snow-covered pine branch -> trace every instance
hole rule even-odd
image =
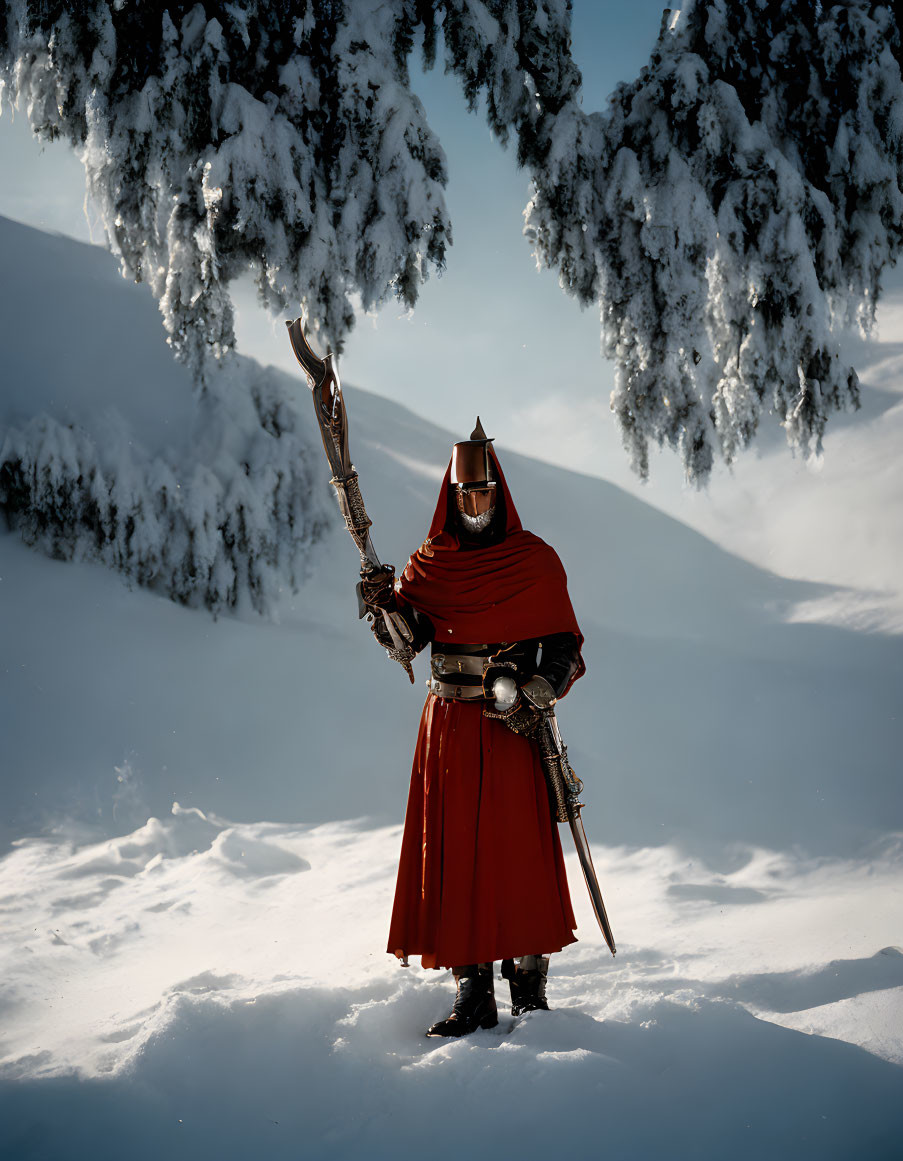
[[[412,305],[430,265],[441,268],[450,229],[442,194],[446,159],[408,83],[405,60],[410,47],[410,3],[245,0],[241,4],[85,2],[64,5],[12,0],[0,28],[0,105],[25,104],[34,132],[45,138],[63,137],[75,147],[85,164],[89,190],[125,274],[150,283],[175,351],[202,378],[206,354],[228,351],[235,341],[228,283],[251,267],[263,302],[270,308],[296,313],[301,303],[337,349],[353,323],[352,292],[367,310],[392,295]]]
[[[206,353],[228,350],[234,340],[227,283],[251,265],[266,305],[294,311],[301,301],[337,348],[353,322],[352,292],[369,308],[394,293],[410,305],[430,265],[441,267],[451,228],[442,197],[445,158],[408,83],[407,60],[420,33],[430,61],[441,29],[446,67],[460,78],[471,106],[484,98],[489,124],[502,141],[511,134],[535,185],[524,227],[540,261],[558,267],[565,291],[600,308],[604,351],[617,362],[612,405],[637,470],[647,472],[649,441],[679,448],[689,479],[704,481],[718,455],[729,462],[754,436],[763,413],[774,413],[794,448],[818,447],[831,410],[857,404],[857,374],[841,360],[833,327],[852,316],[865,328],[873,318],[882,269],[899,253],[903,215],[903,108],[900,37],[891,5],[863,0],[691,0],[664,25],[649,64],[635,81],[618,87],[605,113],[585,113],[579,105],[580,76],[570,54],[569,0],[291,0],[222,5],[141,5],[134,0],[60,5],[14,0],[0,36],[0,102],[24,101],[37,133],[65,136],[83,153],[91,190],[126,272],[150,281],[174,345],[200,377]]]
[[[704,482],[717,455],[728,462],[754,438],[763,412],[775,414],[793,448],[818,450],[830,411],[858,405],[859,379],[838,353],[837,325],[854,321],[865,331],[872,325],[882,269],[896,260],[903,237],[903,98],[900,36],[891,5],[859,0],[825,3],[814,0],[689,0],[680,12],[667,12],[650,63],[633,83],[618,86],[606,112],[586,114],[579,105],[580,76],[570,56],[570,4],[557,0],[526,7],[510,0],[460,1],[441,5],[447,68],[459,76],[472,107],[484,95],[489,125],[503,141],[513,132],[520,161],[535,183],[524,226],[540,262],[559,269],[563,290],[600,309],[604,351],[617,364],[612,406],[636,470],[647,474],[649,441],[679,448],[689,480]]]
[[[319,455],[311,451],[311,417],[297,413],[299,403],[281,373],[238,359],[210,371],[215,386],[199,401],[195,435],[189,442],[190,454],[146,446],[114,411],[97,420],[92,430],[42,412],[21,425],[7,425],[0,439],[0,511],[24,540],[58,559],[98,560],[172,600],[217,612],[233,608],[269,613],[280,590],[298,588],[308,573],[312,546],[322,537],[330,518]]]
[[[98,434],[43,412],[0,429],[0,510],[26,540],[61,558],[96,558],[179,601],[216,610],[249,604],[265,613],[276,590],[302,582],[312,545],[329,519],[320,458],[289,394],[245,361],[210,359],[230,351],[234,341],[229,281],[251,268],[266,306],[296,313],[300,303],[338,349],[353,320],[350,294],[369,307],[394,294],[411,305],[430,265],[441,266],[449,232],[442,196],[444,157],[405,76],[406,5],[338,3],[142,4],[134,0],[54,4],[11,0],[0,23],[0,106],[23,105],[38,136],[69,140],[85,163],[88,187],[124,273],[149,285],[161,309],[171,345],[206,389],[199,396],[190,450],[177,458],[114,429]],[[74,364],[72,394],[86,371]]]
[[[526,125],[531,145],[524,155],[536,187],[526,213],[526,230],[541,260],[560,269],[561,285],[584,304],[600,304],[604,351],[617,362],[612,405],[634,465],[645,476],[650,441],[679,448],[689,480],[705,481],[718,454],[728,462],[753,439],[764,411],[778,417],[793,448],[818,450],[830,411],[858,405],[858,376],[840,357],[835,328],[854,318],[865,331],[873,321],[882,269],[897,258],[903,234],[903,100],[900,35],[890,6],[853,0],[833,4],[807,0],[692,0],[664,24],[649,64],[634,82],[617,87],[607,113],[586,115],[571,100],[561,109],[538,107]]]

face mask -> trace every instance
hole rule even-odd
[[[495,491],[494,486],[489,486],[470,489],[457,488],[455,492],[455,500],[459,518],[465,530],[472,534],[480,532],[489,526],[495,510]]]

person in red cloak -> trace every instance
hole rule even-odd
[[[540,687],[560,700],[584,671],[581,634],[568,596],[565,572],[554,549],[522,527],[498,460],[478,420],[470,440],[455,444],[426,541],[410,558],[397,584],[390,569],[362,577],[362,595],[370,608],[397,610],[411,630],[415,652],[431,644],[431,678],[416,745],[387,950],[404,959],[415,953],[425,968],[451,967],[458,987],[452,1013],[427,1030],[430,1036],[458,1036],[499,1022],[493,987],[493,962],[499,959],[510,985],[513,1013],[549,1009],[544,992],[549,955],[575,941],[573,916],[558,832],[539,755],[534,744],[504,723],[509,713],[531,706],[530,693]],[[373,615],[373,629],[381,643],[389,648],[381,616]]]

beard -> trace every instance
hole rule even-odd
[[[471,516],[459,510],[458,516],[465,530],[471,535],[480,533],[489,527],[495,512],[495,507],[494,505],[486,511],[476,516]]]

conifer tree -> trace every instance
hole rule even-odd
[[[692,0],[676,15],[667,14],[649,65],[634,82],[618,86],[606,112],[586,115],[573,105],[544,121],[540,146],[528,160],[536,190],[527,212],[527,229],[542,260],[559,268],[562,286],[582,302],[600,306],[604,348],[617,366],[612,405],[636,469],[646,475],[650,440],[678,447],[690,480],[705,481],[718,454],[728,462],[753,439],[763,413],[775,415],[793,447],[818,450],[830,411],[858,405],[859,379],[838,353],[837,324],[855,322],[866,332],[873,322],[882,271],[899,253],[903,227],[903,112],[899,34],[891,7],[867,2],[819,3],[815,0]]]
[[[858,377],[840,358],[834,333],[839,320],[871,324],[883,269],[899,252],[903,215],[903,98],[900,38],[891,5],[863,0],[749,0],[693,0],[666,18],[648,65],[634,82],[618,86],[605,112],[585,112],[580,105],[580,75],[570,52],[570,3],[562,0],[249,0],[239,5],[12,1],[0,45],[2,99],[24,101],[37,134],[66,137],[80,151],[112,245],[128,274],[150,282],[175,349],[202,378],[207,352],[220,355],[234,344],[228,282],[251,266],[264,303],[274,310],[305,309],[339,350],[353,322],[352,295],[368,310],[393,294],[411,306],[430,268],[442,268],[452,229],[443,198],[446,159],[409,82],[408,61],[419,38],[431,64],[441,38],[445,67],[459,77],[468,103],[481,103],[499,140],[512,139],[534,185],[525,228],[541,261],[558,268],[565,291],[600,310],[605,352],[616,361],[615,412],[637,470],[647,472],[649,441],[679,447],[690,479],[705,480],[717,454],[729,461],[754,435],[763,412],[775,414],[795,447],[818,446],[829,412],[858,402]]]
[[[897,259],[903,234],[903,94],[900,35],[892,5],[871,0],[689,0],[680,12],[667,12],[648,64],[634,81],[618,86],[603,112],[581,108],[581,76],[570,51],[570,0],[257,0],[147,4],[132,0],[9,0],[0,30],[0,106],[23,105],[38,136],[68,140],[84,161],[90,193],[125,274],[150,284],[173,347],[205,391],[215,379],[208,370],[235,345],[229,283],[250,268],[265,306],[294,314],[301,307],[338,351],[354,322],[354,300],[367,310],[393,296],[413,306],[424,278],[444,265],[452,228],[443,196],[447,161],[410,82],[409,61],[419,43],[428,66],[441,56],[472,108],[482,107],[496,138],[513,146],[533,185],[524,228],[539,261],[558,269],[563,290],[600,311],[604,350],[617,366],[612,405],[634,466],[645,475],[650,442],[677,448],[690,481],[704,482],[718,456],[728,462],[754,438],[764,414],[782,424],[792,448],[818,448],[831,411],[858,405],[859,379],[838,353],[838,323],[872,324],[884,269]]]

